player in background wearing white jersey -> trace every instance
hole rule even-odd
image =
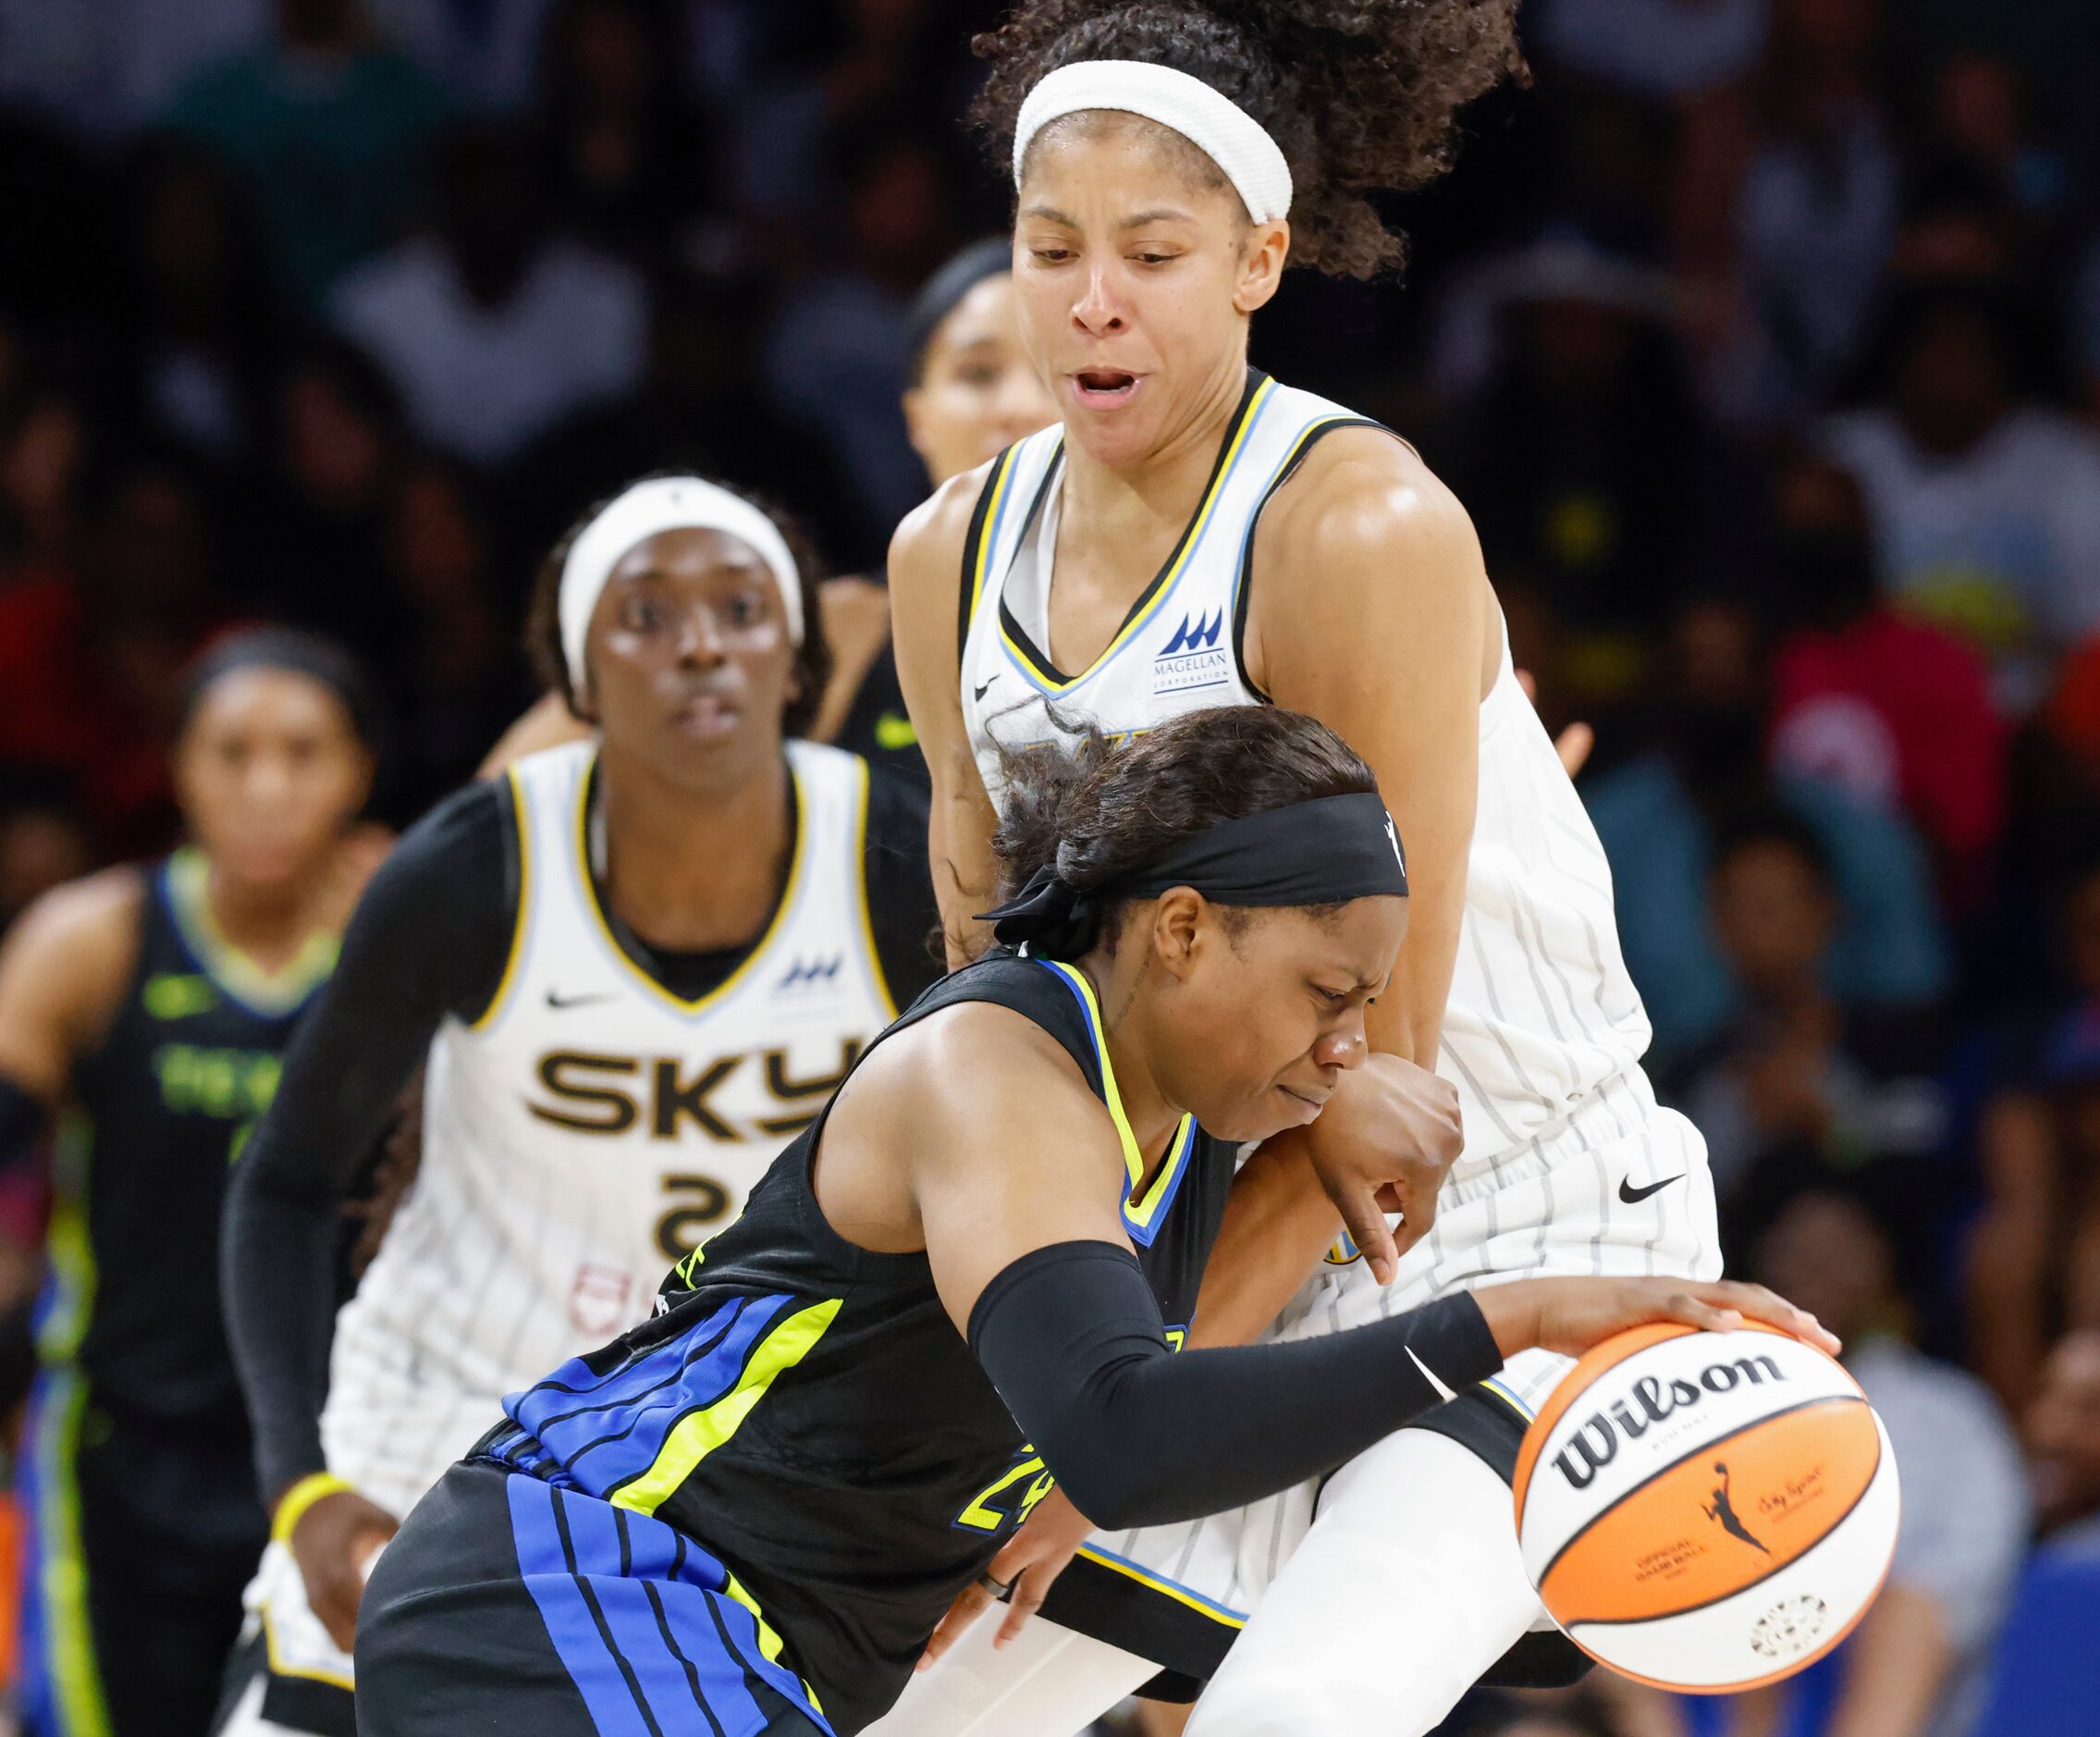
[[[1353,1076],[1307,1133],[1272,1142],[1250,1163],[1205,1286],[1194,1337],[1225,1343],[1260,1330],[1314,1270],[1336,1226],[1303,1154],[1365,1179],[1335,1199],[1367,1261],[1319,1270],[1274,1329],[1290,1337],[1394,1312],[1439,1291],[1541,1273],[1717,1273],[1712,1190],[1697,1130],[1657,1104],[1639,1064],[1650,1029],[1618,951],[1606,863],[1571,784],[1510,669],[1502,617],[1466,512],[1406,445],[1362,418],[1247,370],[1248,319],[1273,293],[1287,256],[1328,272],[1369,274],[1399,256],[1367,190],[1420,186],[1443,166],[1455,111],[1517,65],[1512,0],[1034,0],[992,38],[980,117],[1016,146],[1015,280],[1026,344],[1059,400],[1062,424],[944,490],[903,527],[891,550],[900,671],[934,778],[933,862],[952,942],[964,950],[988,899],[998,748],[1059,740],[1069,719],[1119,733],[1206,705],[1265,699],[1320,717],[1366,757],[1407,830],[1417,907],[1393,990],[1371,1013],[1372,1066]],[[1566,1365],[1531,1355],[1311,1487],[1193,1526],[1091,1539],[1050,1587],[1048,1613],[1128,1650],[1042,1632],[994,1659],[978,1627],[916,1685],[884,1731],[1065,1737],[1161,1663],[1212,1681],[1190,1729],[1200,1737],[1426,1732],[1483,1673],[1517,1680],[1570,1669],[1521,1569],[1504,1481],[1527,1417]],[[1369,1197],[1434,1099],[1412,1064],[1438,1069],[1464,1113],[1464,1149],[1436,1201],[1403,1200],[1414,1242],[1398,1252]],[[1032,1608],[1076,1542],[1049,1510],[992,1568]]]
[[[333,984],[290,1053],[273,1109],[252,1139],[228,1202],[226,1272],[229,1325],[274,1522],[221,1731],[354,1733],[349,1648],[369,1560],[424,1492],[500,1414],[501,1397],[645,1316],[661,1270],[733,1216],[775,1152],[818,1111],[860,1049],[938,972],[925,942],[937,919],[924,865],[925,807],[915,794],[847,754],[786,739],[805,722],[827,672],[810,561],[792,534],[741,497],[695,477],[645,479],[586,517],[543,569],[531,633],[548,676],[600,738],[548,749],[449,799],[407,834],[358,907]],[[419,1174],[354,1299],[335,1320],[331,1249],[343,1190],[403,1086],[427,1055]]]

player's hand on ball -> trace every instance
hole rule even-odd
[[[1345,1075],[1306,1135],[1314,1169],[1352,1238],[1382,1284],[1395,1277],[1399,1255],[1428,1233],[1434,1220],[1438,1194],[1464,1143],[1456,1090],[1440,1076],[1396,1056],[1373,1053],[1362,1066]],[[1394,1212],[1404,1216],[1396,1233],[1386,1221]]]
[[[335,1644],[347,1654],[352,1650],[358,1612],[370,1559],[399,1529],[397,1519],[354,1491],[339,1490],[316,1499],[296,1521],[289,1545],[301,1571],[311,1609],[323,1623]]]
[[[1834,1356],[1840,1349],[1838,1340],[1810,1315],[1762,1286],[1726,1281],[1704,1283],[1679,1278],[1566,1277],[1528,1280],[1481,1288],[1473,1294],[1504,1356],[1535,1347],[1575,1357],[1623,1330],[1650,1323],[1673,1322],[1705,1330],[1727,1331],[1753,1321],[1780,1329]]]
[[[994,1645],[1001,1648],[1013,1639],[1044,1601],[1049,1589],[1095,1528],[1060,1490],[1052,1489],[993,1559],[988,1576],[1013,1588]],[[976,1620],[999,1602],[994,1593],[980,1582],[965,1589],[939,1624],[916,1667],[923,1671],[945,1653]]]

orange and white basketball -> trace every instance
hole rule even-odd
[[[1617,1336],[1589,1352],[1556,1388],[1526,1434],[1513,1484],[1524,1562],[1550,1614],[1585,1652],[1625,1674],[1666,1688],[1702,1694],[1736,1692],[1792,1675],[1833,1649],[1872,1605],[1893,1556],[1899,1506],[1897,1472],[1886,1433],[1859,1386],[1837,1362],[1794,1337],[1759,1327],[1715,1334],[1677,1325],[1648,1325]]]

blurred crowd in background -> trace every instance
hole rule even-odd
[[[2100,8],[2071,0],[1526,0],[1533,82],[1478,105],[1455,173],[1394,209],[1413,240],[1405,279],[1360,286],[1295,277],[1254,328],[1258,363],[1386,421],[1417,443],[1469,507],[1543,714],[1598,731],[1581,788],[1613,861],[1625,950],[1655,1023],[1655,1076],[1711,1140],[1733,1269],[1775,1283],[1841,1332],[1899,1448],[1908,1507],[1894,1586],[1913,1626],[1895,1658],[1856,1657],[1787,1706],[1700,1715],[1713,1730],[2013,1731],[1995,1637],[2051,1620],[2045,1580],[2100,1560]],[[925,487],[898,413],[911,294],[954,247],[1002,225],[1006,192],[960,124],[988,0],[0,0],[0,924],[55,881],[170,842],[166,740],[183,663],[229,622],[270,618],[321,630],[363,653],[391,695],[393,725],[376,816],[399,826],[463,779],[533,695],[517,633],[533,567],[576,512],[637,473],[677,463],[763,490],[802,516],[837,572],[878,574],[888,533]],[[1525,1737],[1648,1730],[1638,1708],[1485,1713]]]

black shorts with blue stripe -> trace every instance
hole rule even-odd
[[[832,1730],[804,1684],[780,1661],[780,1644],[755,1611],[738,1599],[725,1566],[666,1523],[486,1459],[471,1459],[448,1472],[381,1556],[362,1601],[356,1647],[357,1712],[361,1737],[461,1737],[461,1733],[531,1732],[535,1737],[832,1737]]]

